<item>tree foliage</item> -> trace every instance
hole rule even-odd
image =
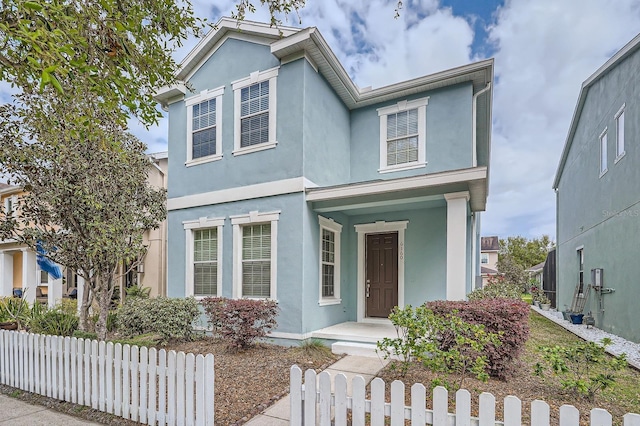
[[[0,163],[12,182],[27,191],[19,200],[17,213],[8,217],[3,213],[0,238],[13,237],[35,251],[39,243],[50,259],[75,271],[84,278],[93,296],[97,298],[100,308],[100,314],[96,330],[102,339],[106,333],[106,318],[116,280],[119,266],[125,263],[135,267],[146,251],[143,241],[144,231],[158,227],[166,214],[165,191],[153,188],[145,181],[151,164],[144,153],[146,146],[121,128],[112,115],[94,107],[99,103],[99,99],[83,91],[84,98],[60,99],[52,88],[46,88],[43,95],[21,94],[20,98],[29,108],[12,105],[0,106],[0,144]],[[89,292],[85,292],[81,314],[81,328],[86,330]],[[27,114],[35,110],[43,114]]]
[[[529,280],[529,275],[525,270],[522,265],[509,255],[499,257],[497,264],[497,268],[504,280],[504,282],[512,286],[519,288],[521,292],[528,292],[530,287]]]
[[[499,239],[500,250],[499,255],[499,260],[505,257],[510,257],[514,262],[518,264],[524,269],[530,268],[530,267],[545,261],[548,251],[552,249],[555,245],[548,235],[544,235],[539,238],[528,239],[522,236],[511,236],[506,239]]]

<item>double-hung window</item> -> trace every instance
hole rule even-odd
[[[182,222],[186,233],[187,257],[186,289],[187,296],[195,296],[196,298],[221,296],[221,282],[222,274],[221,267],[222,241],[222,230],[225,218],[201,218],[194,220]]]
[[[187,112],[187,160],[185,164],[188,166],[217,160],[222,158],[222,127],[221,123],[222,109],[222,96],[224,92],[224,86],[219,88],[203,92],[186,100]]]
[[[428,97],[415,100],[409,101],[402,101],[390,106],[377,109],[380,120],[380,165],[379,172],[383,173],[404,170],[426,166],[426,107],[428,103]]]
[[[234,285],[234,296],[238,298],[244,297],[249,298],[261,298],[276,299],[277,257],[277,235],[279,212],[260,213],[256,211],[244,215],[230,216],[233,227],[234,245],[234,253],[233,257],[234,269],[233,279]]]
[[[12,217],[14,213],[16,201],[16,197],[14,196],[9,196],[4,199],[5,208],[5,213],[7,218]]]
[[[616,155],[615,164],[625,155],[625,133],[624,129],[625,125],[625,105],[624,103],[615,116],[616,130]]]
[[[341,236],[342,226],[331,219],[329,219],[319,216],[320,232],[319,236],[320,242],[319,254],[320,252],[319,267],[320,271],[319,278],[319,282],[320,286],[319,291],[319,305],[324,305],[337,304],[341,302],[340,295],[340,258]]]
[[[278,68],[253,73],[248,77],[232,83],[234,94],[234,155],[239,155],[275,147],[277,143],[276,138],[276,87]]]
[[[607,148],[607,129],[606,127],[599,137],[600,157],[600,178],[607,172],[608,168],[607,161],[608,163]]]

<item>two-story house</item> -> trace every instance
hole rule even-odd
[[[301,339],[315,330],[346,321],[373,322],[385,319],[394,306],[415,305],[434,299],[464,300],[479,273],[479,213],[486,209],[490,150],[493,60],[487,60],[375,89],[361,89],[356,86],[317,29],[277,28],[257,23],[223,19],[185,58],[176,77],[184,83],[161,89],[156,95],[169,114],[168,253],[168,296],[221,296],[233,298],[270,298],[278,301],[280,312],[275,337]]]
[[[583,83],[579,96],[553,186],[557,197],[557,280],[558,306],[581,310],[586,314],[591,311],[597,327],[640,343],[637,314],[640,307],[637,297],[640,286],[640,263],[638,259],[640,235],[640,152],[638,140],[640,131],[640,34],[613,56]]]
[[[480,250],[480,258],[481,286],[483,287],[488,284],[489,278],[498,274],[497,265],[499,253],[499,240],[498,236],[489,236],[487,237],[481,237]]]

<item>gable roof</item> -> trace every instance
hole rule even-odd
[[[574,138],[580,116],[584,107],[588,91],[596,82],[602,78],[612,69],[625,59],[640,49],[640,34],[639,34],[617,52],[594,73],[589,78],[583,82],[573,115],[564,147],[553,184],[553,189],[558,189],[559,181],[566,163],[569,151]]]
[[[206,60],[218,43],[231,33],[237,36],[260,39],[270,45],[271,53],[283,61],[293,60],[305,57],[327,80],[349,109],[353,109],[425,91],[471,81],[474,94],[487,87],[493,81],[493,58],[402,82],[374,89],[360,89],[353,82],[344,68],[321,35],[317,28],[311,27],[302,30],[291,27],[272,27],[268,24],[249,21],[238,22],[236,19],[222,18],[216,25],[196,46],[185,58],[180,65],[176,78],[181,82],[174,86],[160,88],[156,94],[155,99],[164,105],[171,99],[187,93],[185,82]],[[478,113],[486,110],[484,118],[477,123],[490,129],[492,89],[485,92],[478,104]]]
[[[481,251],[499,251],[499,240],[497,236],[491,236],[487,237],[481,237]]]

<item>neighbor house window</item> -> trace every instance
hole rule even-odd
[[[428,103],[428,97],[410,101],[402,101],[390,106],[377,109],[380,120],[380,165],[379,172],[383,173],[420,167],[424,167],[426,163],[426,107]]]
[[[341,302],[340,295],[340,258],[341,236],[342,226],[331,219],[329,219],[319,216],[320,230],[320,257],[319,266],[320,270],[319,281],[320,285],[319,292],[320,296],[319,301],[320,305],[336,304]]]
[[[578,294],[582,297],[584,294],[584,256],[583,249],[581,248],[577,250],[578,262]]]
[[[234,296],[239,297],[276,299],[277,255],[277,235],[279,212],[260,213],[255,211],[245,215],[231,216],[234,238]]]
[[[615,114],[616,130],[616,162],[625,155],[625,130],[624,132],[625,114],[624,110],[626,106],[623,104],[619,111]]]
[[[607,130],[606,128],[602,133],[599,138],[600,144],[600,176],[604,175],[607,171]]]
[[[278,67],[265,71],[252,73],[249,77],[233,82],[232,86],[234,91],[234,155],[238,155],[265,149],[276,147],[276,84],[278,72]]]
[[[12,217],[15,210],[16,202],[16,197],[14,196],[9,196],[4,199],[5,207],[5,213],[8,217]]]
[[[186,100],[187,112],[187,166],[220,159],[222,158],[221,145],[221,123],[222,97],[224,90],[224,86],[219,88],[203,92]]]
[[[199,218],[199,219],[183,222],[186,235],[187,254],[186,291],[186,296],[195,296],[196,298],[221,296],[221,265],[220,258],[222,251],[222,230],[225,218]]]
[[[488,264],[488,254],[486,253],[481,253],[481,263],[484,264]]]

